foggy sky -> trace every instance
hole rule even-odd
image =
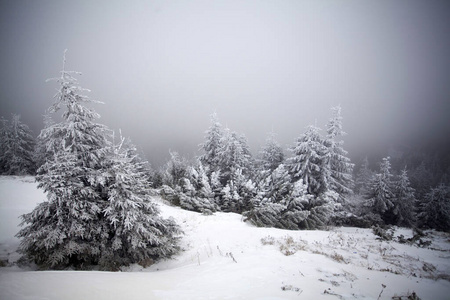
[[[341,104],[344,120],[345,146],[354,160],[367,153],[378,151],[382,156],[390,144],[411,146],[431,144],[448,148],[450,133],[450,6],[448,1],[311,1],[0,1],[0,115],[10,118],[10,113],[19,113],[37,136],[43,125],[42,116],[53,101],[56,84],[45,79],[59,76],[64,48],[68,49],[66,68],[84,73],[78,79],[82,87],[92,90],[89,97],[106,103],[92,107],[102,116],[99,122],[130,137],[154,166],[168,159],[168,149],[176,150],[189,157],[195,155],[209,125],[209,115],[215,111],[223,125],[246,135],[253,152],[257,152],[268,134],[273,130],[282,146],[286,147],[305,131],[306,126],[315,123],[325,131],[325,125],[331,114],[330,107]]]

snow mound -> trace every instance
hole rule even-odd
[[[244,222],[241,215],[230,213],[218,213],[208,216],[167,205],[161,198],[155,198],[164,217],[174,217],[184,232],[181,242],[183,251],[172,259],[161,261],[147,268],[136,265],[124,268],[123,272],[39,271],[28,271],[18,268],[14,263],[19,257],[15,251],[19,242],[14,236],[19,228],[19,215],[30,211],[39,202],[45,200],[45,195],[37,189],[33,177],[0,177],[0,259],[7,267],[0,268],[0,299],[212,299],[390,299],[394,296],[406,296],[414,292],[423,299],[447,299],[450,288],[450,235],[440,232],[429,232],[427,238],[432,244],[426,248],[377,240],[371,230],[354,228],[333,228],[328,231],[292,231],[269,228],[258,228]],[[412,235],[412,230],[400,228],[395,233],[406,238]]]

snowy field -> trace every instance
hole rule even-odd
[[[394,242],[379,242],[370,229],[344,228],[332,228],[328,231],[293,231],[265,228],[257,228],[243,221],[240,215],[229,213],[217,213],[207,216],[163,204],[162,200],[156,199],[164,216],[173,216],[182,227],[185,233],[181,242],[184,251],[171,260],[159,262],[145,269],[137,265],[129,267],[122,272],[72,271],[35,271],[22,269],[13,264],[19,257],[16,251],[19,242],[14,236],[19,228],[19,215],[31,211],[36,204],[46,198],[42,191],[37,189],[33,177],[0,177],[0,258],[5,266],[0,268],[0,300],[33,299],[194,299],[402,299],[414,292],[422,299],[450,299],[450,235],[431,231],[425,239],[432,242],[428,249]],[[408,229],[397,229],[395,234],[411,237],[413,232]]]

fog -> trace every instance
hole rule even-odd
[[[413,147],[431,146],[449,150],[450,124],[450,2],[446,1],[310,1],[0,1],[0,115],[9,118],[11,113],[19,113],[37,136],[43,125],[42,116],[53,101],[56,84],[45,79],[59,76],[64,48],[68,49],[66,68],[84,73],[78,78],[82,87],[92,90],[90,97],[106,104],[93,106],[102,117],[99,122],[130,137],[153,165],[158,166],[167,159],[169,149],[176,150],[189,158],[195,155],[209,125],[209,115],[215,111],[223,125],[246,135],[253,152],[257,152],[270,131],[275,131],[279,142],[286,147],[304,132],[306,125],[315,124],[324,129],[331,114],[330,107],[341,104],[344,121],[345,147],[354,161],[367,153],[384,155],[390,145]]]

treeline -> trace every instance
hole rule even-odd
[[[374,225],[394,225],[412,227],[432,228],[449,231],[450,225],[450,172],[446,157],[414,151],[394,152],[394,158],[387,157],[378,163],[379,169],[371,168],[368,159],[364,159],[356,170],[343,147],[341,107],[334,107],[332,111],[332,116],[326,126],[325,134],[321,134],[321,129],[312,125],[285,151],[275,139],[275,134],[271,133],[257,155],[253,157],[245,137],[222,126],[216,114],[211,115],[211,122],[198,156],[192,163],[175,152],[170,152],[171,158],[162,169],[155,171],[139,158],[131,142],[121,143],[122,147],[128,146],[127,154],[140,164],[139,171],[145,174],[147,188],[156,189],[162,197],[183,208],[208,214],[218,211],[241,213],[248,220],[259,226],[267,226],[291,229],[312,229],[330,225],[344,225],[366,227]],[[62,124],[55,124],[49,114],[44,117],[45,127],[35,140],[27,124],[21,123],[19,115],[13,115],[9,121],[1,117],[0,140],[0,174],[11,175],[42,174],[47,163],[55,160],[58,146],[68,150],[67,140],[75,138],[66,135],[80,133],[60,132],[58,136],[50,135],[47,131],[59,128]],[[73,148],[83,157],[91,146],[77,146],[71,141]],[[91,119],[98,115],[94,112],[83,108]],[[75,108],[68,106],[68,111],[64,115],[67,119]],[[59,110],[60,103],[51,107],[51,113]],[[113,136],[110,130],[102,129],[105,135]],[[92,137],[87,137],[91,144],[95,141]]]
[[[272,133],[269,137],[255,160],[252,156],[245,137],[222,127],[215,113],[211,119],[211,125],[206,134],[205,142],[201,146],[201,153],[192,166],[173,152],[160,180],[162,196],[175,204],[187,209],[207,213],[219,211],[242,213],[249,220],[260,226],[272,226],[290,229],[313,229],[326,225],[352,191],[353,183],[352,175],[353,165],[342,146],[341,136],[343,135],[340,108],[336,106],[333,110],[333,116],[328,125],[326,136],[321,136],[319,127],[309,126],[306,132],[298,138],[289,150],[293,154],[286,159],[283,149],[276,141]]]
[[[172,203],[186,209],[210,214],[215,211],[242,213],[246,219],[257,225],[290,229],[313,229],[331,225],[343,225],[364,227],[392,225],[450,230],[450,207],[449,168],[443,168],[436,157],[417,163],[416,156],[427,158],[426,155],[409,152],[398,155],[393,161],[400,169],[392,170],[390,157],[383,158],[377,170],[371,170],[367,157],[356,171],[347,155],[347,151],[343,148],[341,107],[334,107],[323,136],[319,127],[311,126],[287,150],[288,156],[271,133],[255,159],[251,154],[245,137],[222,127],[215,113],[211,117],[211,122],[198,156],[192,163],[173,152],[165,167],[153,176],[153,183],[163,197]],[[406,166],[412,165],[410,176]]]

